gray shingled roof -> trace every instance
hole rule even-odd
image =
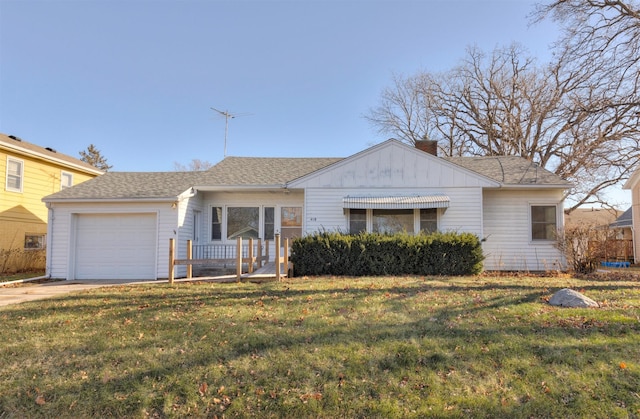
[[[222,186],[275,185],[283,185],[290,181],[330,165],[344,159],[340,158],[270,158],[248,157],[227,157],[207,171],[203,180],[207,186]]]
[[[23,140],[18,137],[10,136],[0,133],[0,147],[4,145],[13,149],[18,148],[22,152],[31,155],[34,153],[53,159],[61,161],[63,164],[72,165],[81,170],[83,169],[93,173],[100,171],[97,168],[77,158],[72,157],[68,155],[57,152],[51,147],[47,148],[36,145]]]
[[[615,228],[632,227],[633,222],[632,221],[632,207],[631,207],[628,209],[616,219],[617,220],[610,224],[609,225],[610,228]]]
[[[326,167],[344,158],[270,158],[248,157],[227,157],[207,171],[193,172],[111,172],[46,197],[45,200],[70,199],[173,199],[191,187],[246,186],[283,186],[288,182]],[[490,178],[505,185],[551,185],[570,186],[569,182],[563,180],[554,174],[519,157],[457,157],[443,159]]]
[[[490,178],[504,185],[557,185],[570,187],[571,183],[565,180],[553,173],[523,158],[516,156],[489,156],[485,157],[443,157],[443,159]]]
[[[204,172],[107,172],[105,174],[79,184],[71,188],[67,188],[44,198],[44,201],[62,199],[126,199],[130,198],[141,199],[173,199],[194,185],[198,183]]]

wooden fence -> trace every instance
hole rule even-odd
[[[593,254],[601,261],[609,262],[622,261],[628,261],[633,262],[634,258],[633,241],[629,239],[622,240],[616,240],[594,241],[589,241],[589,251]]]
[[[243,267],[246,263],[249,275],[269,262],[269,241],[264,242],[264,253],[261,239],[255,243],[253,238],[248,240],[248,246],[244,246],[242,237],[238,237],[235,245],[228,245],[222,244],[197,246],[195,256],[192,240],[187,240],[186,259],[175,259],[175,239],[170,239],[169,250],[169,283],[173,283],[175,278],[175,265],[187,265],[187,278],[192,278],[193,272],[192,265],[235,264],[237,281],[240,281],[243,271]],[[280,234],[275,234],[275,276],[278,280],[282,277],[281,264],[290,269],[289,259],[288,240],[284,239],[284,250],[281,249]]]

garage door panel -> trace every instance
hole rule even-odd
[[[157,223],[155,214],[79,214],[77,218],[76,226],[75,277],[79,279],[156,279]]]

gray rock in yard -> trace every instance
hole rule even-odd
[[[598,308],[599,304],[593,300],[576,291],[566,288],[555,293],[549,300],[549,304],[555,306],[567,307],[582,308],[586,308],[593,307]]]

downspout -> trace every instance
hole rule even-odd
[[[636,249],[635,230],[632,224],[631,228],[632,238],[633,257],[634,263],[635,264],[637,264],[636,253]]]
[[[52,246],[52,234],[55,217],[53,208],[51,203],[47,201],[46,206],[48,209],[47,235],[46,240],[45,263],[45,278],[50,279],[51,277],[51,259],[52,259],[50,254]]]

